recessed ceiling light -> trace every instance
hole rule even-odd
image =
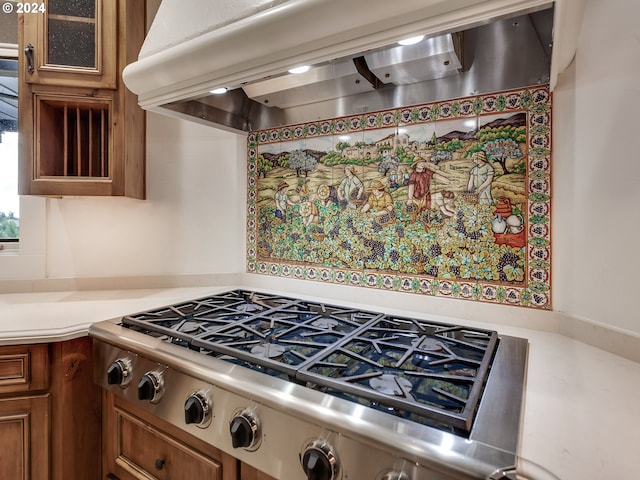
[[[291,69],[287,71],[292,74],[298,74],[307,72],[311,67],[307,65],[303,66],[299,66]]]
[[[210,91],[210,93],[218,95],[226,93],[229,90],[225,87],[219,87],[221,88],[217,88]]]
[[[424,35],[418,35],[420,36],[416,36],[405,39],[398,42],[398,44],[403,45],[412,45],[418,43],[424,39]]]

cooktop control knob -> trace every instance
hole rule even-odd
[[[338,464],[337,459],[331,448],[325,443],[318,441],[306,447],[302,453],[300,458],[302,466],[308,480],[334,480],[338,478]]]
[[[152,403],[158,403],[160,400],[164,392],[164,382],[162,373],[158,372],[148,372],[142,376],[142,377],[138,384],[138,400],[147,400]]]
[[[252,412],[247,410],[235,414],[230,423],[230,431],[233,448],[243,448],[251,451],[257,449],[260,443],[261,437],[258,420]]]
[[[125,358],[121,358],[114,361],[107,370],[107,381],[108,385],[117,385],[124,388],[131,382],[131,361]]]
[[[185,424],[194,424],[199,427],[204,428],[210,424],[212,416],[212,403],[208,397],[207,393],[203,391],[199,391],[190,394],[187,398],[184,405],[185,419]]]

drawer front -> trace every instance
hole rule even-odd
[[[136,479],[181,480],[203,479],[222,480],[222,467],[219,463],[179,442],[172,437],[166,435],[145,422],[118,409],[117,414],[117,450],[116,465],[132,477]]]
[[[0,393],[26,392],[29,391],[46,390],[49,385],[49,362],[48,347],[45,343],[40,345],[10,346],[0,347]]]

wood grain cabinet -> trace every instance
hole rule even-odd
[[[49,479],[48,467],[50,454],[48,441],[49,433],[49,394],[9,398],[0,398],[0,448],[2,452],[2,461],[0,461],[0,478],[4,479],[27,480],[42,480]]]
[[[92,350],[91,341],[87,336],[79,339],[48,344],[9,346],[0,346],[0,478],[16,480],[96,480],[100,479],[101,433],[101,397],[99,388],[92,382]]]
[[[103,402],[103,437],[104,447],[103,470],[107,479],[130,480],[186,480],[199,479],[222,480],[240,480],[238,462],[227,454],[151,415],[135,406],[105,391]]]
[[[145,197],[145,114],[138,106],[136,97],[127,90],[122,81],[121,72],[127,64],[136,60],[145,34],[145,2],[136,0],[42,0],[39,12],[19,14],[19,44],[22,55],[19,62],[19,143],[19,194],[60,196],[70,195],[125,196],[140,198]]]
[[[47,344],[33,346],[18,346],[0,347],[0,448],[2,460],[0,462],[0,478],[22,480],[44,480],[49,478],[49,464],[50,452],[48,440],[49,436],[49,423],[50,395],[46,391],[49,386],[49,350]]]

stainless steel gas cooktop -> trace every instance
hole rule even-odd
[[[527,353],[527,340],[501,336],[494,331],[367,311],[269,293],[235,290],[98,323],[89,331],[96,341],[96,381],[109,390],[143,406],[165,419],[277,478],[360,479],[490,478],[515,464]],[[191,388],[184,387],[178,373],[198,380]],[[214,422],[222,422],[227,428],[211,428]],[[284,435],[284,445],[277,445],[277,435]],[[281,422],[288,424],[287,433],[282,432]]]

